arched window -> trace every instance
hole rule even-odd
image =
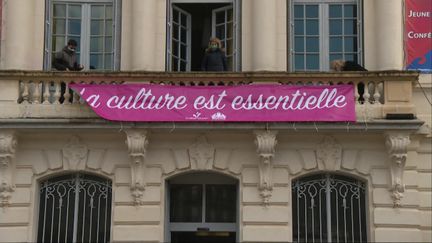
[[[41,182],[39,210],[38,231],[37,242],[110,242],[112,187],[110,180],[90,175],[82,174],[74,174],[56,177]]]
[[[320,174],[301,178],[297,180],[293,181],[292,188],[293,241],[294,242],[367,242],[366,213],[365,184],[358,180],[343,176],[326,174]]]

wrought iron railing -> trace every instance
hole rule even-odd
[[[356,102],[357,120],[367,120],[384,118],[388,113],[409,114],[415,114],[415,108],[411,100],[413,83],[418,79],[418,73],[402,71],[356,72],[335,72],[327,73],[323,72],[309,73],[265,72],[212,73],[202,73],[132,72],[60,72],[20,71],[9,70],[0,72],[0,108],[4,112],[0,112],[0,118],[93,118],[97,117],[69,87],[70,83],[105,84],[141,83],[149,83],[165,85],[200,86],[221,86],[267,84],[288,85],[327,85],[352,84],[355,88],[354,98]]]

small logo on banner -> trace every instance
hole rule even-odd
[[[220,112],[216,112],[218,113],[213,114],[211,118],[213,119],[211,120],[215,120],[220,121],[226,120],[226,116],[222,113]]]

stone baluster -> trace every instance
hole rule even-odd
[[[40,97],[41,99],[40,94],[40,83],[39,81],[35,81],[34,83],[33,81],[33,86],[34,88],[32,96],[32,103],[35,104],[39,104],[40,102]]]
[[[377,81],[375,81],[374,84],[374,96],[373,94],[374,99],[374,103],[375,105],[379,105],[381,104],[380,101],[381,95],[379,89],[379,84],[381,84]]]
[[[354,83],[354,87],[355,91],[354,95],[355,97],[355,104],[359,103],[360,94],[359,93],[358,87],[359,83]]]
[[[65,87],[64,100],[63,104],[71,104],[70,99],[71,95],[70,94],[69,83],[71,82],[65,81]]]
[[[54,104],[60,104],[59,100],[61,96],[61,86],[59,81],[55,81],[54,84],[55,91],[54,92]]]
[[[369,104],[370,95],[369,90],[369,82],[365,82],[364,87],[364,95],[363,93],[364,103],[365,105]]]
[[[29,83],[28,80],[23,80],[22,83],[23,87],[23,91],[21,96],[22,98],[22,104],[29,104],[29,86],[28,88]]]
[[[43,94],[43,104],[50,104],[49,98],[50,96],[49,87],[50,89],[50,82],[48,81],[44,81],[43,84],[44,89]]]

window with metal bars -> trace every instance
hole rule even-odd
[[[305,177],[292,182],[292,188],[293,242],[366,242],[367,240],[365,184],[361,181],[344,176],[339,175],[322,174]]]
[[[361,0],[296,0],[290,3],[290,65],[290,69],[294,71],[325,71],[329,70],[331,61],[340,59],[357,63],[362,65],[362,9]]]
[[[110,242],[112,188],[110,180],[90,175],[82,174],[74,174],[61,176],[49,179],[42,182],[39,192],[40,197],[39,206],[38,232],[37,239],[38,242]]]
[[[46,14],[47,18],[46,22],[45,55],[45,69],[51,69],[51,64],[56,52],[60,52],[70,39],[74,39],[78,44],[76,51],[78,63],[83,65],[85,70],[114,70],[119,68],[119,28],[116,28],[119,22],[120,8],[120,0],[96,0],[88,1],[66,0],[47,0]]]

